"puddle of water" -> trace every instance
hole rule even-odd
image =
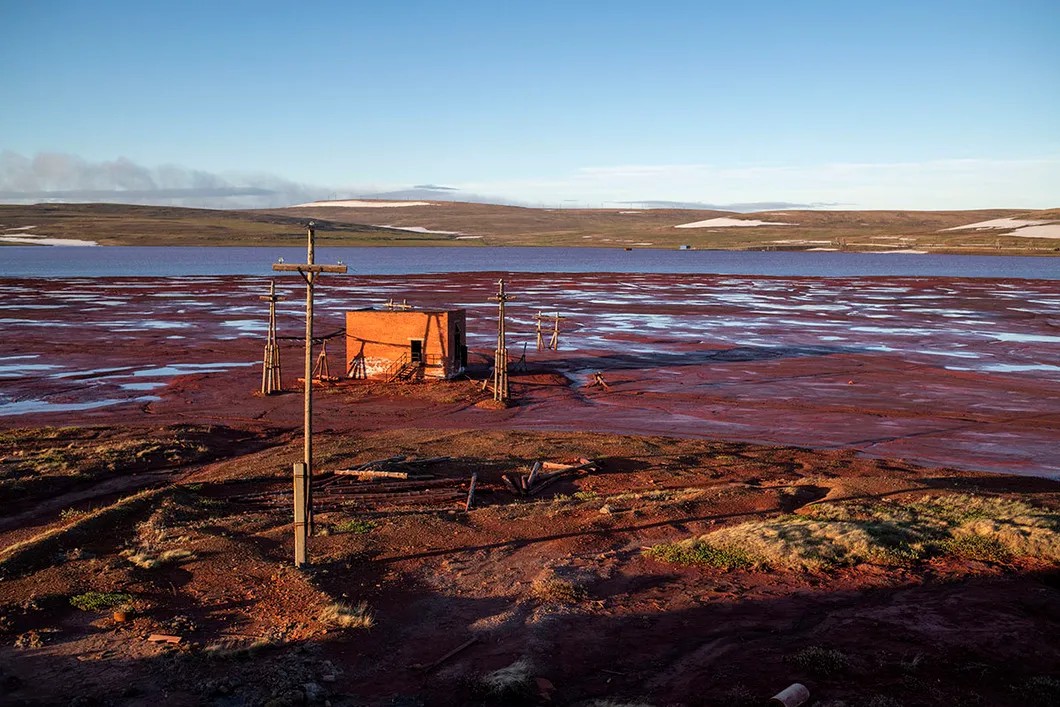
[[[238,320],[228,320],[222,323],[222,327],[234,328],[243,333],[252,334],[259,333],[263,331],[267,331],[268,327],[267,323],[257,319],[253,320],[249,319],[240,319]]]
[[[232,362],[226,363],[186,364],[176,364],[140,370],[133,373],[133,377],[165,377],[204,372],[220,372],[237,367],[254,366],[257,362]]]
[[[1042,371],[1047,371],[1051,372],[1060,371],[1060,366],[1048,364],[1007,364],[999,363],[997,364],[989,364],[982,366],[982,369],[997,372],[1019,372]]]
[[[117,367],[70,371],[49,376],[54,379],[61,379],[77,377],[90,377],[94,376],[133,370],[133,367],[127,366],[123,367]]]
[[[969,371],[983,371],[1008,373],[1029,372],[1060,372],[1060,366],[1048,364],[1012,364],[996,363],[994,364],[985,364],[977,367],[947,366],[945,367],[950,370]]]
[[[130,399],[109,399],[97,401],[78,403],[52,403],[42,400],[28,400],[0,403],[0,416],[8,416],[39,413],[81,411],[105,407],[124,403],[145,402],[160,400],[159,396],[141,396]]]
[[[14,364],[10,365],[0,365],[0,376],[5,376],[24,377],[34,372],[50,370],[62,367],[61,366],[48,364]]]
[[[980,355],[972,352],[942,351],[917,349],[912,352],[928,355],[936,356],[955,357],[969,359],[975,359],[980,358]]]
[[[115,321],[108,324],[116,331],[142,331],[153,330],[186,329],[191,328],[195,325],[185,322],[178,322],[158,320],[129,320],[125,321]]]
[[[164,387],[168,384],[164,382],[141,382],[139,383],[125,383],[120,386],[122,389],[138,391],[148,391]]]
[[[938,332],[930,329],[907,327],[889,327],[867,326],[857,326],[850,329],[852,331],[868,333],[877,333],[892,334],[900,336],[931,335]]]
[[[1002,332],[1000,333],[991,333],[987,336],[1001,341],[1010,342],[1035,343],[1060,343],[1060,336],[1048,335],[1036,335]]]

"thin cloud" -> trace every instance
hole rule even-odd
[[[11,203],[32,203],[44,201],[92,201],[219,208],[264,208],[287,205],[328,197],[332,190],[297,183],[270,175],[245,175],[227,176],[171,165],[144,167],[124,158],[111,161],[93,162],[66,153],[41,153],[29,158],[8,150],[0,153],[0,201]]]
[[[465,188],[481,192],[509,194],[538,203],[557,203],[557,199],[584,205],[627,203],[669,202],[738,210],[745,206],[776,208],[834,208],[840,206],[868,209],[967,209],[1001,207],[1034,209],[1055,207],[1060,193],[1060,155],[1022,159],[996,159],[978,158],[891,162],[839,162],[799,165],[722,166],[706,164],[587,166],[562,175],[539,179],[464,184]]]
[[[440,185],[428,184],[422,185],[416,185],[411,188],[415,189],[419,189],[435,191],[459,191],[459,189],[455,187],[444,186]]]
[[[833,208],[841,205],[834,202],[820,202],[802,203],[778,201],[746,202],[716,204],[703,202],[688,201],[648,200],[636,200],[632,201],[612,202],[621,205],[651,209],[687,209],[733,211],[738,212],[753,212],[783,209],[810,209]]]

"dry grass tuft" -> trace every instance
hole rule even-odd
[[[362,601],[352,606],[342,602],[337,602],[327,607],[321,615],[321,620],[341,628],[370,628],[374,626],[375,620],[374,616],[366,602]]]
[[[209,658],[220,659],[240,658],[252,656],[267,648],[275,645],[272,641],[260,638],[249,642],[230,641],[217,643],[206,646],[203,651],[205,656]]]
[[[585,598],[587,593],[584,587],[573,581],[558,576],[554,570],[546,570],[531,582],[530,593],[534,597],[542,602],[560,604],[573,604]]]
[[[148,519],[138,524],[136,528],[137,546],[133,549],[125,549],[119,554],[133,564],[144,569],[150,569],[195,557],[193,552],[180,547],[164,549],[164,545],[184,543],[190,539],[185,536],[176,536],[172,531],[172,524],[181,511],[180,506],[172,499],[164,499]]]
[[[1048,676],[1034,676],[1013,688],[1025,705],[1032,706],[1054,706],[1060,704],[1060,679]]]
[[[768,566],[815,571],[832,567],[868,563],[904,565],[932,557],[947,556],[989,562],[1005,562],[1022,556],[1060,562],[1060,514],[1015,500],[955,494],[913,500],[876,503],[824,503],[808,506],[803,515],[789,515],[735,525],[686,541],[655,546],[645,553],[658,559],[679,564],[696,564],[731,569]]]
[[[94,510],[63,526],[51,528],[39,534],[0,550],[0,574],[15,572],[24,572],[48,563],[48,558],[54,557],[61,552],[65,552],[65,548],[82,541],[101,531],[114,532],[128,517],[139,513],[145,508],[164,499],[172,493],[172,489],[156,489],[139,492],[108,506]]]
[[[481,693],[490,700],[513,702],[518,702],[530,696],[533,692],[533,683],[531,673],[532,668],[530,662],[526,659],[522,659],[510,665],[487,674],[480,678],[478,686]]]
[[[182,560],[195,558],[194,553],[185,549],[174,549],[155,553],[145,550],[132,551],[127,549],[119,554],[133,564],[144,569],[152,569],[167,564],[171,564]]]
[[[791,661],[801,669],[817,677],[826,677],[842,673],[850,667],[851,661],[845,653],[837,650],[824,648],[820,646],[808,646],[792,655]]]

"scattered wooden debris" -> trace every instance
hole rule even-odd
[[[580,458],[576,464],[568,464],[544,461],[535,462],[528,474],[519,474],[514,479],[506,474],[501,477],[506,486],[517,496],[533,496],[560,479],[582,471],[588,472],[596,469],[596,464],[587,458]]]
[[[604,380],[602,372],[597,371],[589,376],[589,382],[585,384],[584,388],[600,387],[606,391],[610,391],[610,385]]]
[[[420,479],[431,478],[431,474],[423,473],[423,467],[451,460],[448,456],[426,458],[422,459],[410,459],[403,455],[369,461],[346,469],[334,470],[333,474],[371,478]]]
[[[373,470],[343,469],[341,470],[336,470],[332,473],[342,476],[354,476],[367,479],[376,478],[383,478],[409,480],[430,479],[435,477],[430,474],[416,474],[408,472]]]
[[[519,487],[507,474],[503,474],[501,477],[506,486],[516,495],[521,495],[521,491]]]
[[[426,664],[414,664],[410,666],[411,669],[423,672],[427,672],[436,668],[451,658],[478,642],[477,636],[472,638],[455,648],[436,660]]]
[[[526,479],[526,484],[527,488],[532,487],[538,475],[542,468],[542,462],[538,461],[533,466],[530,473]]]
[[[145,639],[149,642],[158,643],[180,644],[182,641],[182,637],[174,635],[162,634],[151,634]]]

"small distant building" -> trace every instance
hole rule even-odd
[[[409,380],[421,378],[447,379],[457,375],[467,368],[466,321],[466,309],[432,311],[418,310],[370,310],[350,311],[346,313],[346,376],[352,378],[391,380]]]

